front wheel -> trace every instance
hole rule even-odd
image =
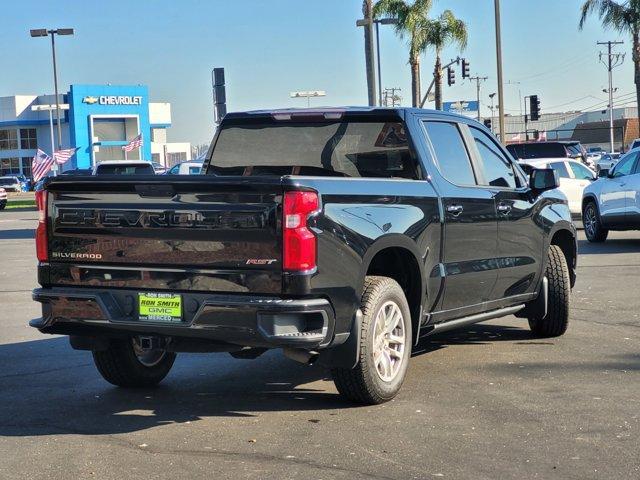
[[[396,281],[388,277],[368,276],[365,280],[365,284],[361,302],[362,318],[359,361],[353,369],[338,368],[332,370],[333,379],[338,390],[342,396],[352,401],[365,404],[379,404],[390,400],[396,396],[405,378],[412,345],[412,327],[410,311],[404,292]]]
[[[594,201],[589,201],[584,208],[583,213],[583,223],[586,237],[589,242],[599,243],[605,241],[608,235],[608,229],[603,228],[597,207]]]
[[[545,316],[537,315],[532,316],[528,319],[531,330],[537,335],[543,337],[554,337],[563,335],[566,331],[568,327],[570,306],[570,284],[569,271],[565,256],[559,246],[551,245],[548,252],[545,274],[548,281],[548,292],[547,311]]]
[[[118,386],[131,388],[150,387],[155,386],[163,380],[171,369],[176,357],[175,353],[162,350],[142,350],[134,338],[126,340],[114,340],[106,351],[93,351],[94,362],[102,377],[110,383]]]

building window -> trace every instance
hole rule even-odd
[[[14,129],[0,130],[0,150],[18,150],[17,130]]]
[[[160,154],[156,153],[152,153],[152,162],[160,163]]]
[[[179,163],[183,162],[187,160],[187,156],[186,152],[175,152],[171,153],[167,152],[166,157],[166,167],[170,167],[178,163]]]
[[[24,174],[27,178],[31,177],[31,172],[32,158],[28,157],[22,157],[22,167],[21,165],[22,170],[22,174]]]
[[[4,158],[0,160],[0,176],[3,176],[13,174],[20,174],[20,162],[18,158]]]
[[[35,128],[29,128],[25,129],[20,129],[20,141],[21,149],[37,149],[37,145],[36,130]]]

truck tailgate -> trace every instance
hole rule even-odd
[[[51,285],[73,285],[161,290],[182,290],[216,292],[244,292],[276,294],[282,291],[282,261],[281,216],[282,186],[279,178],[250,179],[239,177],[201,176],[133,176],[129,178],[119,176],[56,178],[47,185],[49,226],[49,278],[43,280]]]

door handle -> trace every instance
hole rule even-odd
[[[449,205],[446,210],[454,216],[458,216],[463,210],[463,206],[461,205]]]
[[[507,204],[501,203],[502,204],[498,204],[497,209],[500,213],[502,213],[506,214],[510,212],[512,208],[511,206]]]

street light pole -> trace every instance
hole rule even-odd
[[[58,150],[62,150],[62,137],[61,128],[60,109],[58,89],[57,68],[55,45],[55,35],[74,35],[74,30],[70,28],[66,28],[64,29],[34,29],[30,30],[31,37],[42,37],[50,35],[51,37],[54,82],[54,88],[57,122],[58,144]],[[52,144],[52,150],[55,148]]]
[[[500,0],[494,0],[495,14],[495,24],[496,46],[497,70],[497,79],[499,110],[500,141],[504,144],[506,143],[505,121],[504,112],[504,102],[503,79],[502,56],[501,35]]]
[[[54,89],[56,109],[57,124],[58,144],[58,150],[62,150],[62,143],[61,124],[59,103],[58,88],[57,71],[57,67],[55,45],[55,31],[51,31],[51,35],[52,56],[53,62],[54,84]]]

